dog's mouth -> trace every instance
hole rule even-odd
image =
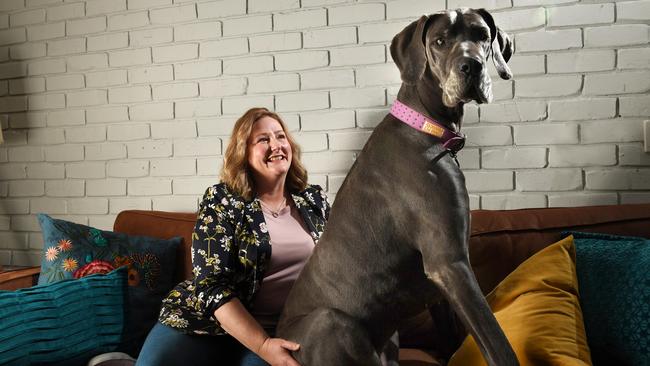
[[[467,103],[475,100],[479,104],[491,102],[493,97],[492,90],[492,82],[487,72],[483,71],[479,75],[471,76],[465,76],[455,72],[450,73],[445,81],[440,85],[443,92],[443,104],[448,107],[455,107],[460,103]]]

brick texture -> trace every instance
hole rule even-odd
[[[390,42],[396,34],[423,14],[463,6],[489,8],[498,26],[509,33],[518,48],[509,63],[514,79],[500,80],[490,59],[487,63],[493,83],[494,103],[465,105],[462,130],[469,138],[458,158],[466,176],[471,208],[497,209],[650,202],[650,157],[643,149],[643,121],[650,116],[650,62],[649,1],[496,0],[441,1],[411,0],[347,1],[337,0],[72,0],[4,0],[0,2],[0,120],[5,142],[0,148],[0,237],[0,264],[39,264],[43,244],[34,213],[45,212],[78,222],[109,229],[117,213],[126,209],[195,211],[205,187],[217,182],[235,120],[250,107],[263,106],[280,113],[301,148],[311,182],[323,185],[333,199],[358,154],[399,93],[401,75],[390,54]]]

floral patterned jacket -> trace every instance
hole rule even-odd
[[[249,202],[233,192],[224,184],[220,183],[208,188],[200,205],[197,221],[192,237],[192,247],[191,251],[194,279],[181,282],[164,298],[159,318],[160,322],[188,334],[205,334],[216,335],[225,333],[214,316],[214,311],[236,296],[249,309],[259,289],[271,255],[270,239],[258,197]],[[292,193],[292,197],[315,243],[323,232],[330,208],[322,188],[316,185],[309,185],[304,191],[296,193]]]

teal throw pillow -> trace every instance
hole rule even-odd
[[[126,266],[128,275],[128,291],[125,328],[122,345],[117,349],[136,358],[149,331],[156,322],[163,297],[173,288],[177,248],[183,239],[179,237],[166,240],[141,236],[131,236],[121,233],[105,231],[79,224],[52,218],[44,214],[37,214],[44,238],[44,248],[39,279],[39,284],[50,283],[65,279],[80,278],[96,273],[106,273],[118,267]]]
[[[120,343],[123,332],[125,299],[127,291],[127,269],[124,267],[104,275],[100,274],[88,276],[78,280],[64,280],[56,283],[36,286],[15,291],[0,291],[0,365],[6,365],[60,364],[71,365],[84,365],[92,357],[101,353],[114,351]]]
[[[593,363],[597,365],[650,365],[650,239],[590,233],[572,232],[576,249],[576,267],[579,286],[580,301],[583,313],[588,343],[591,350]]]

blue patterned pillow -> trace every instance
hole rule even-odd
[[[0,365],[11,365],[52,364],[65,361],[64,365],[83,365],[92,357],[98,354],[115,350],[120,343],[123,332],[125,298],[127,291],[127,268],[121,268],[104,275],[97,274],[77,280],[66,280],[51,284],[41,285],[15,291],[0,291]]]
[[[167,240],[138,236],[134,236],[102,230],[62,220],[54,219],[44,214],[37,214],[44,238],[44,252],[41,264],[41,272],[38,284],[44,284],[72,278],[81,278],[94,273],[105,273],[122,266],[126,266],[128,271],[128,301],[125,332],[120,350],[136,357],[149,331],[156,322],[162,299],[174,285],[174,279],[176,251],[183,238],[179,237]]]
[[[650,239],[590,233],[572,232],[576,249],[576,262],[580,299],[589,346],[591,350],[593,363],[603,365],[650,365],[650,271]]]

